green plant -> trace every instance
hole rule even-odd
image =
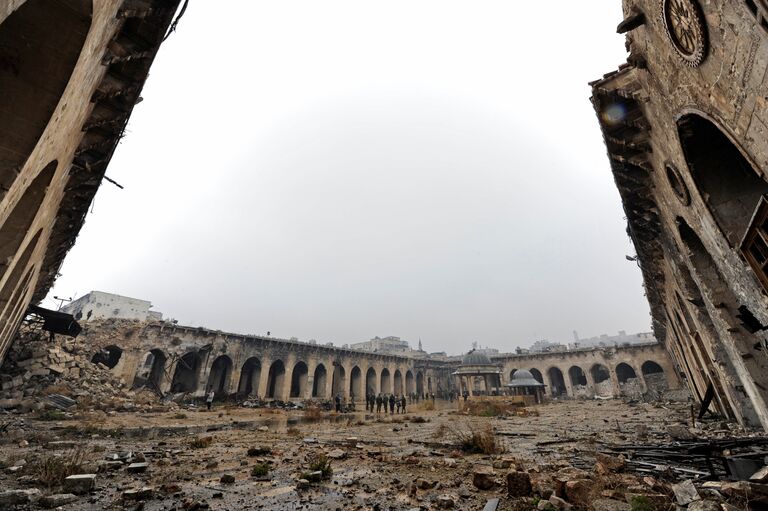
[[[269,474],[270,469],[268,465],[263,463],[259,463],[254,465],[251,471],[251,476],[256,477],[264,477]]]
[[[316,478],[310,474],[314,472],[321,472],[320,479],[331,479],[333,472],[331,465],[331,460],[323,453],[316,453],[308,456],[306,462],[308,470],[301,475],[302,479],[312,480]]]
[[[651,501],[647,497],[640,495],[634,496],[630,499],[631,511],[654,511],[655,508]]]
[[[68,417],[63,411],[55,409],[42,410],[44,411],[39,412],[35,418],[42,421],[55,421],[66,420]]]

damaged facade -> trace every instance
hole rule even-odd
[[[42,300],[54,281],[65,256],[74,243],[115,148],[121,137],[133,107],[137,103],[150,66],[176,12],[179,0],[8,0],[0,4],[0,184],[0,361],[4,355],[29,304]]]
[[[711,403],[708,408],[745,426],[768,427],[768,364],[766,334],[768,322],[768,203],[764,195],[768,190],[768,100],[768,3],[763,0],[625,0],[618,32],[626,34],[628,62],[592,84],[592,97],[628,222],[628,233],[634,243],[652,313],[655,336],[664,342],[696,400]]]

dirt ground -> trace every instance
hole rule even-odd
[[[420,405],[413,406],[406,415],[373,415],[360,412],[342,414],[217,406],[212,412],[187,410],[162,413],[91,413],[72,420],[41,420],[21,415],[8,422],[0,450],[0,489],[39,488],[42,494],[68,493],[54,482],[49,487],[40,481],[41,468],[55,460],[78,458],[78,473],[96,473],[96,488],[62,507],[69,510],[114,509],[170,510],[303,509],[405,510],[447,508],[481,510],[491,498],[501,498],[499,509],[535,509],[537,486],[551,484],[542,476],[564,470],[592,472],[595,468],[595,452],[603,443],[668,440],[668,426],[685,422],[691,413],[687,404],[626,403],[620,400],[561,401],[528,408],[525,416],[485,417],[463,415],[457,411],[457,403],[437,401],[435,410],[422,410]],[[504,476],[512,469],[529,472],[534,482],[532,498],[508,498]],[[472,454],[460,449],[461,438],[490,430],[497,454]],[[307,459],[327,454],[333,474],[315,483]],[[133,473],[127,470],[129,461],[148,463],[146,471]],[[267,475],[251,475],[255,465],[265,465]],[[476,471],[486,475],[484,484],[474,484]],[[18,508],[37,508],[39,504],[23,504]]]

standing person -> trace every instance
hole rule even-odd
[[[380,415],[382,403],[382,396],[380,392],[376,397],[376,413]]]
[[[340,394],[336,393],[338,394],[335,397],[335,408],[336,412],[341,412],[341,398]]]
[[[434,393],[435,392],[431,393],[431,399],[433,406],[435,403],[435,401],[436,397]]]
[[[406,398],[404,394],[401,398],[401,406],[402,414],[405,414],[406,412]]]
[[[215,394],[212,387],[209,387],[208,392],[206,396],[206,402],[207,410],[211,412],[213,402],[215,395]]]
[[[390,412],[391,416],[393,413],[394,415],[395,401],[396,400],[394,394],[390,394],[389,399],[389,404]]]
[[[369,409],[370,407],[370,394],[368,393],[366,393],[365,398],[366,399],[365,404],[365,409],[366,413]]]
[[[463,394],[463,399],[466,404],[466,402],[467,400],[469,395],[468,391],[465,390]]]
[[[395,402],[397,410],[397,414],[400,414],[401,412],[401,399],[398,397],[396,397],[396,402]]]
[[[369,409],[370,407],[370,412],[373,413],[374,412],[375,398],[373,392],[369,392],[370,400],[370,404]]]

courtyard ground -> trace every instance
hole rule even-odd
[[[595,508],[595,501],[616,510],[669,508],[676,498],[668,483],[632,471],[622,457],[598,455],[608,444],[671,443],[690,418],[689,404],[627,403],[618,399],[553,402],[497,417],[469,416],[458,411],[458,404],[438,401],[434,410],[418,404],[403,415],[328,412],[218,406],[211,412],[195,409],[160,412],[82,412],[70,419],[57,414],[26,414],[7,418],[0,454],[0,488],[8,490],[5,507],[32,508],[62,504],[64,509],[142,509],[146,510],[217,509],[323,509],[398,510],[447,508],[481,510],[490,499],[500,498],[498,509]],[[60,477],[71,472],[97,475],[75,482],[62,482]],[[655,508],[638,507],[638,502],[652,502]],[[78,496],[40,498],[70,493]]]

